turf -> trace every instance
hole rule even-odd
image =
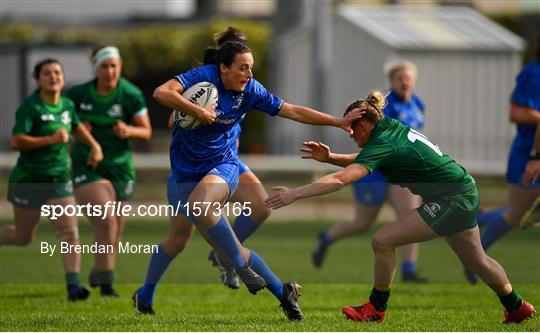
[[[122,254],[118,257],[117,288],[122,297],[115,299],[102,299],[95,290],[86,302],[70,303],[65,300],[65,288],[61,283],[63,276],[58,253],[51,257],[39,253],[41,241],[55,242],[51,228],[45,222],[32,244],[26,248],[0,247],[0,328],[6,331],[540,331],[540,320],[532,319],[521,325],[502,325],[502,308],[496,296],[484,285],[470,286],[466,284],[458,261],[443,240],[435,240],[422,244],[419,265],[422,273],[433,282],[427,285],[406,285],[399,283],[399,271],[393,288],[386,320],[381,324],[359,324],[344,320],[341,309],[344,305],[356,305],[367,297],[370,289],[373,258],[370,247],[370,235],[354,237],[343,241],[332,247],[322,270],[315,270],[309,262],[310,254],[316,232],[329,225],[327,221],[304,222],[292,221],[288,223],[267,223],[246,245],[257,250],[283,280],[296,280],[304,286],[301,301],[306,320],[299,322],[289,322],[278,307],[277,301],[267,292],[252,297],[244,287],[234,291],[217,284],[217,272],[206,259],[209,248],[197,234],[167,273],[157,293],[154,316],[135,315],[129,297],[143,280],[149,255]],[[502,263],[519,293],[533,304],[540,305],[540,229],[534,228],[525,232],[515,232],[493,247],[490,254]],[[165,220],[130,220],[123,240],[135,243],[153,244],[159,242],[166,234],[168,226]],[[86,222],[81,222],[82,243],[91,243],[90,229]],[[85,277],[92,264],[92,255],[84,255],[82,272]]]

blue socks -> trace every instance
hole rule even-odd
[[[235,268],[239,268],[245,265],[245,261],[237,246],[233,236],[233,233],[227,221],[224,217],[221,217],[217,224],[210,228],[206,229],[206,232],[211,240],[225,256],[233,266]]]
[[[412,274],[416,272],[416,262],[402,262],[401,266],[401,270],[403,274]]]
[[[496,217],[505,213],[507,209],[506,207],[500,207],[502,208],[491,209],[486,211],[480,212],[477,215],[477,222],[480,227],[485,227],[488,222],[489,222]]]
[[[247,215],[244,212],[236,218],[233,226],[233,230],[237,237],[240,242],[242,243],[251,235],[257,230],[260,225],[254,221],[251,217]]]
[[[319,236],[319,239],[324,246],[326,246],[330,245],[333,241],[329,238],[328,233],[327,231],[323,231]]]
[[[283,283],[270,269],[262,258],[254,251],[250,249],[250,258],[248,262],[249,266],[259,275],[264,278],[267,284],[267,287],[272,293],[279,301],[283,300],[284,296]]]
[[[152,305],[157,285],[160,279],[167,269],[174,258],[169,256],[165,251],[161,244],[158,247],[158,251],[152,254],[149,265],[145,282],[142,288],[138,291],[138,295],[142,302],[149,305]]]
[[[509,232],[511,229],[506,223],[503,218],[503,211],[501,211],[497,214],[494,214],[490,221],[486,222],[485,229],[484,233],[481,236],[481,243],[485,251],[495,242],[500,238]]]

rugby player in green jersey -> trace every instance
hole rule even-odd
[[[381,111],[385,103],[385,97],[379,92],[372,92],[366,99],[353,102],[344,113],[364,112],[362,119],[355,121],[352,126],[353,132],[351,136],[359,147],[363,148],[359,154],[334,154],[327,146],[313,142],[306,142],[306,151],[313,159],[343,167],[341,171],[325,176],[311,184],[293,189],[276,187],[277,194],[267,199],[266,204],[269,208],[276,209],[292,203],[298,199],[334,192],[369,174],[374,170],[378,170],[387,177],[389,183],[407,187],[412,193],[422,196],[423,204],[396,222],[387,225],[377,231],[372,240],[372,245],[375,256],[374,273],[374,285],[367,302],[359,306],[349,306],[342,309],[347,318],[356,321],[383,321],[396,265],[395,248],[444,236],[465,267],[475,272],[499,297],[505,309],[505,323],[520,323],[535,314],[534,307],[522,299],[513,289],[501,265],[486,255],[481,244],[475,217],[479,203],[478,192],[474,180],[463,167],[458,164],[420,133],[392,119],[384,118]]]
[[[104,159],[96,169],[90,169],[84,162],[88,155],[88,150],[84,145],[76,144],[72,152],[73,166],[73,178],[76,197],[80,204],[103,205],[115,202],[117,207],[125,204],[134,193],[135,183],[135,172],[132,160],[131,139],[149,140],[151,136],[151,127],[143,94],[136,86],[121,77],[122,61],[118,50],[114,45],[95,48],[91,58],[96,75],[93,80],[71,88],[67,94],[74,102],[76,111],[82,123],[89,128],[92,134],[103,148]],[[109,209],[105,217],[89,216],[94,230],[95,240],[99,245],[112,245],[116,248],[124,229],[125,217],[114,216]],[[100,286],[101,296],[118,296],[112,286],[114,278],[115,253],[103,253],[95,255],[95,266],[90,275],[90,286]]]
[[[26,98],[16,112],[15,124],[13,128],[11,146],[20,153],[17,163],[10,175],[8,193],[8,200],[13,204],[14,224],[5,226],[0,229],[0,245],[26,246],[30,243],[35,233],[40,217],[40,208],[45,204],[59,207],[74,206],[73,187],[70,177],[68,146],[69,136],[72,132],[89,153],[83,163],[92,169],[96,167],[103,157],[101,148],[84,127],[80,125],[71,100],[61,96],[64,80],[63,68],[58,60],[49,58],[41,61],[35,65],[33,75],[38,88],[33,94]],[[62,254],[69,300],[73,301],[86,299],[90,293],[87,289],[79,285],[80,254],[75,251],[69,251]],[[76,216],[64,214],[50,219],[59,241],[68,243],[70,246],[79,244],[78,226]]]

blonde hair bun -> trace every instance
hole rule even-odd
[[[378,91],[373,91],[367,96],[366,100],[369,104],[373,105],[377,110],[382,110],[386,104],[386,100],[385,96],[382,92]]]

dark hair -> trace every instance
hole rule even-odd
[[[208,48],[204,53],[203,58],[203,62],[205,65],[212,64],[218,65],[223,64],[228,67],[234,62],[234,59],[237,54],[251,53],[251,49],[245,44],[237,41],[226,41],[217,48]]]
[[[102,44],[97,46],[92,49],[91,48],[90,56],[91,61],[99,51],[104,48],[108,46],[109,45],[107,45]]]
[[[381,92],[377,91],[373,91],[364,99],[358,99],[349,104],[345,111],[344,116],[346,115],[354,109],[364,107],[366,112],[361,118],[369,122],[374,123],[378,123],[384,116],[382,110],[386,103],[385,97]]]
[[[43,66],[48,64],[55,63],[59,64],[63,72],[63,67],[59,60],[58,60],[54,58],[46,58],[35,64],[33,71],[33,78],[35,79],[39,79],[40,73]]]
[[[230,26],[228,28],[221,32],[214,35],[214,40],[216,44],[218,47],[228,41],[235,41],[246,44],[248,40],[247,36],[237,28]]]

